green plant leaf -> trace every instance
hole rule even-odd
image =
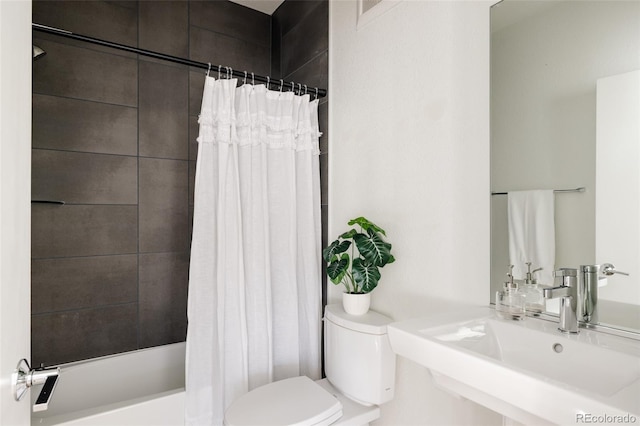
[[[338,239],[331,243],[328,247],[324,249],[322,253],[323,259],[327,262],[331,262],[334,256],[335,256],[348,250],[351,245],[351,241],[341,241]]]
[[[390,243],[386,243],[373,229],[368,229],[368,235],[358,233],[353,238],[360,253],[367,261],[374,265],[381,267],[385,266],[391,259],[395,260],[390,252],[392,246]]]
[[[354,219],[353,219],[348,222],[348,225],[351,226],[355,224],[359,225],[363,230],[368,231],[371,229],[378,233],[380,233],[386,236],[386,232],[381,228],[368,220],[364,217],[359,217]]]
[[[340,284],[346,273],[349,265],[350,259],[348,254],[344,253],[341,257],[334,256],[332,261],[327,267],[327,274],[332,282],[335,284]]]
[[[354,235],[358,233],[357,232],[355,229],[352,229],[347,232],[343,233],[339,238],[345,239],[349,239],[353,238]]]
[[[365,292],[370,292],[376,287],[381,276],[380,272],[376,266],[360,258],[355,258],[353,262],[352,268],[354,281],[361,290]]]

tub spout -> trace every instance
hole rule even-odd
[[[12,376],[12,387],[15,400],[19,402],[31,386],[44,384],[36,401],[33,407],[34,412],[47,410],[57,383],[60,373],[60,368],[58,367],[31,369],[27,360],[23,358],[18,364],[15,371]]]
[[[33,412],[35,412],[47,410],[58,380],[60,371],[59,368],[50,368],[48,369],[36,370],[31,374],[35,375],[40,382],[44,379],[44,384],[36,401],[33,407]]]
[[[551,299],[562,297],[572,296],[575,289],[565,286],[560,286],[556,287],[548,288],[543,288],[543,294],[544,298]]]

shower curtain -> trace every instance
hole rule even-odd
[[[201,111],[194,202],[194,212],[189,285],[186,375],[186,402],[185,425],[222,425],[224,411],[233,400],[257,386],[293,376],[306,375],[314,379],[320,378],[321,263],[320,197],[317,100],[311,101],[308,95],[298,96],[291,92],[271,91],[263,85],[244,85],[236,89],[237,80],[206,77]]]

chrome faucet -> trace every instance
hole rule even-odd
[[[574,268],[561,268],[553,272],[554,278],[561,278],[561,282],[560,286],[543,289],[543,295],[545,299],[561,298],[560,309],[559,330],[566,333],[578,333],[578,316],[577,309],[579,296],[577,280],[577,270]]]
[[[580,321],[589,324],[594,324],[598,323],[598,282],[600,278],[600,273],[605,276],[610,276],[614,274],[629,275],[628,273],[616,270],[614,265],[607,263],[600,265],[580,265],[580,282],[579,289],[580,301],[579,305],[580,309],[579,316]]]

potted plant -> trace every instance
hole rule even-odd
[[[395,261],[391,251],[392,245],[384,241],[382,235],[386,236],[386,232],[378,226],[362,216],[348,221],[349,226],[358,225],[360,230],[352,229],[342,234],[326,248],[322,251],[323,257],[327,264],[327,274],[333,284],[344,284],[343,305],[346,312],[355,315],[361,315],[368,311],[370,303],[370,292],[376,288],[381,276],[379,269]]]

